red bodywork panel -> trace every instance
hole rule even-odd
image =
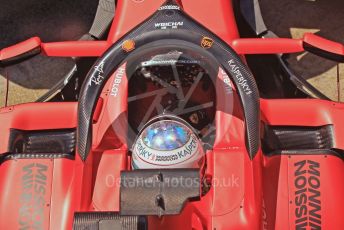
[[[231,114],[218,110],[216,114],[217,136],[223,137],[216,140],[213,150],[207,153],[207,168],[206,175],[212,178],[213,185],[208,193],[197,202],[189,202],[180,216],[150,217],[149,222],[150,229],[293,229],[297,226],[303,226],[308,221],[316,227],[320,223],[325,229],[341,229],[344,224],[341,215],[344,210],[339,204],[344,204],[343,160],[338,157],[324,154],[310,155],[303,153],[291,156],[285,155],[265,156],[260,150],[252,161],[246,151],[245,140],[244,120],[239,99],[235,96],[232,102],[234,109]],[[115,98],[111,97],[116,71],[103,90],[94,116],[92,152],[84,163],[76,153],[75,159],[13,159],[3,162],[0,166],[0,229],[34,227],[45,229],[72,229],[73,213],[81,211],[119,211],[119,181],[120,171],[130,169],[125,138],[123,123],[127,109],[127,82],[123,76],[122,87]],[[304,51],[303,42],[343,55],[342,47],[307,34],[303,40],[281,39],[240,39],[233,14],[231,1],[221,0],[181,0],[184,10],[192,17],[224,40],[240,54],[286,53]],[[319,126],[333,124],[335,148],[344,149],[344,142],[340,139],[344,131],[344,108],[342,104],[319,100],[302,99],[298,100],[262,100],[261,105],[262,124],[277,126]],[[10,134],[10,129],[29,130],[56,130],[77,127],[77,103],[30,103],[0,109],[0,154],[7,154]],[[46,43],[39,44],[42,50],[47,56],[100,56],[118,39],[156,11],[164,0],[141,1],[119,0],[115,17],[107,41],[85,41]],[[26,52],[40,43],[35,39],[20,45],[1,51],[1,59],[6,59]],[[219,74],[218,79],[224,78]]]
[[[305,160],[319,163],[320,185],[321,211],[314,213],[321,215],[322,226],[330,226],[334,227],[343,225],[341,218],[332,219],[333,213],[324,210],[338,210],[336,204],[344,201],[340,195],[344,189],[344,184],[333,181],[341,181],[344,166],[342,159],[335,156],[322,155],[278,156],[264,157],[260,154],[251,162],[242,141],[242,119],[232,121],[233,131],[238,139],[232,139],[227,148],[216,148],[211,152],[207,153],[208,168],[206,174],[211,175],[213,179],[214,187],[198,202],[189,203],[181,215],[186,218],[165,217],[161,220],[152,217],[148,220],[158,229],[164,228],[173,229],[178,223],[184,229],[189,229],[193,226],[204,226],[196,229],[259,229],[262,224],[267,229],[287,229],[294,228],[295,219],[294,210],[301,207],[296,207],[295,186],[295,163]],[[0,223],[19,227],[20,208],[24,205],[19,199],[23,192],[23,180],[25,172],[24,167],[31,164],[46,165],[47,169],[45,170],[46,182],[44,217],[50,216],[43,225],[51,228],[70,227],[72,223],[72,212],[77,211],[95,210],[100,211],[119,211],[119,205],[119,171],[128,169],[127,151],[118,149],[102,152],[94,152],[85,164],[78,157],[74,160],[62,159],[34,160],[10,160],[3,163],[0,168],[0,186],[2,190],[1,203],[14,211],[2,213]],[[318,100],[261,100],[261,105],[263,121],[271,125],[318,126],[328,124],[341,124],[342,120],[343,108],[342,104]],[[36,107],[31,113],[39,117],[42,113],[40,107],[46,111],[53,111],[56,107],[55,103],[37,103],[14,106],[10,112],[0,114],[1,121],[7,117],[15,118],[20,115],[8,116],[29,108]],[[6,118],[17,129],[24,129],[38,127],[42,129],[48,129],[53,126],[50,120],[31,119],[29,128],[26,123],[22,123]],[[60,103],[59,106],[66,106],[63,113],[68,120],[68,127],[75,127],[76,120],[75,111],[75,103]],[[340,134],[344,132],[343,125],[335,126],[335,141],[337,149],[341,147]],[[53,127],[67,127],[61,118]],[[9,135],[9,129],[3,126],[1,128],[3,136]],[[304,120],[296,118],[299,114],[304,114]],[[337,189],[327,189],[334,183]],[[39,175],[39,170],[33,170],[35,176]],[[92,197],[84,197],[87,190]],[[191,221],[187,226],[184,220],[189,220],[189,216]],[[95,178],[93,182],[90,175],[94,174]],[[306,204],[310,211],[313,207]],[[336,199],[327,199],[327,197],[336,197]],[[312,193],[305,193],[309,198]],[[259,217],[266,215],[266,220]],[[262,202],[264,196],[265,210]],[[98,170],[92,172],[91,167]],[[85,200],[80,200],[81,194]],[[51,190],[47,189],[52,186]]]
[[[319,49],[335,54],[342,56],[344,55],[344,47],[342,44],[317,36],[314,34],[310,33],[306,33],[303,40],[307,44],[318,49]]]
[[[41,42],[40,38],[36,37],[34,37],[22,42],[17,44],[13,46],[5,48],[0,51],[0,61],[13,58],[21,55],[24,53],[26,53],[36,49],[40,49],[41,43]]]
[[[343,166],[343,160],[335,156],[321,155],[302,155],[300,151],[300,155],[286,156],[288,155],[266,157],[264,161],[263,177],[267,179],[264,184],[264,197],[266,212],[266,220],[265,225],[266,229],[312,229],[306,226],[311,226],[316,229],[322,226],[325,229],[341,229],[344,224],[343,218],[336,217],[337,213],[342,213],[344,208],[341,204],[344,202],[344,198],[340,195],[344,190],[344,184],[341,182],[344,175]]]

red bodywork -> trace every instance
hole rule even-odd
[[[325,229],[343,229],[344,219],[340,217],[344,211],[344,167],[343,160],[338,157],[325,154],[311,154],[266,156],[260,151],[251,161],[245,147],[245,138],[244,121],[238,100],[234,100],[234,112],[230,115],[217,110],[216,116],[217,132],[224,137],[221,141],[216,142],[212,151],[207,153],[208,166],[206,173],[213,181],[213,187],[200,201],[188,203],[180,216],[149,217],[149,229],[295,229],[307,222],[319,224]],[[121,133],[109,134],[112,125],[127,108],[127,93],[122,89],[121,102],[109,96],[114,79],[111,78],[102,92],[94,118],[92,151],[84,163],[76,153],[75,160],[65,159],[19,159],[6,161],[0,165],[0,229],[28,229],[34,226],[41,229],[71,229],[74,212],[85,211],[119,211],[119,185],[120,171],[130,169],[126,146],[120,139]],[[233,14],[231,0],[182,0],[183,9],[192,17],[224,40],[240,54],[290,53],[303,51],[303,42],[343,55],[343,46],[320,39],[314,35],[306,35],[304,40],[282,39],[240,39]],[[0,59],[10,58],[38,47],[48,56],[100,56],[118,39],[156,11],[164,0],[143,1],[119,0],[114,20],[107,41],[86,41],[41,43],[37,38],[3,50],[0,54]],[[267,100],[261,99],[262,125],[266,124],[276,126],[311,126],[334,125],[334,141],[336,149],[344,149],[344,141],[340,138],[344,131],[344,104],[312,99],[293,99]],[[43,130],[75,128],[77,124],[77,103],[30,103],[0,109],[0,153],[6,153],[10,129],[33,130]],[[25,181],[28,171],[36,175],[44,174],[44,182],[34,179],[33,185],[40,195],[37,199],[40,209],[25,212],[27,198]],[[317,194],[312,193],[312,186],[317,187]],[[224,127],[230,127],[226,133],[221,133]],[[122,82],[122,87],[127,87],[127,82]],[[316,205],[318,200],[321,204],[320,209]],[[300,229],[311,229],[311,225]],[[312,195],[316,202],[312,202]]]

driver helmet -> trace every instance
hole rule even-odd
[[[201,140],[196,134],[191,125],[181,118],[174,115],[160,115],[152,119],[144,125],[133,145],[132,154],[132,169],[138,169],[179,168],[202,168],[205,156]]]

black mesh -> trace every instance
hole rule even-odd
[[[74,154],[75,150],[76,142],[75,129],[53,130],[46,130],[28,131],[13,129],[10,132],[10,136],[8,148],[8,153],[12,153],[23,154],[21,153],[30,154],[37,154],[41,153],[48,154]]]
[[[113,212],[81,212],[79,213],[75,213],[74,215],[73,230],[132,230],[144,230],[148,229],[147,226],[147,218],[139,216],[121,216],[117,213]]]
[[[266,126],[263,141],[263,148],[264,152],[276,152],[290,150],[300,150],[323,149],[330,149],[334,147],[334,140],[332,126],[327,124],[326,126],[314,127],[288,126]]]

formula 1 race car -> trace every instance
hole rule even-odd
[[[150,0],[127,0],[109,1],[101,0],[90,34],[77,41],[42,43],[38,36],[0,51],[0,63],[3,67],[15,64],[39,54],[60,57],[74,57],[77,64],[66,77],[36,102],[0,108],[0,229],[195,229],[344,229],[344,218],[340,217],[344,211],[344,141],[340,138],[344,131],[344,105],[327,100],[317,90],[290,72],[281,54],[307,51],[332,60],[344,62],[344,46],[312,34],[305,34],[303,39],[279,38],[265,28],[259,17],[249,17],[236,8],[257,10],[258,4],[244,5],[250,1],[206,0]],[[239,29],[254,32],[257,38],[244,38],[239,35]],[[87,65],[82,61],[87,57],[97,57],[96,62]],[[247,54],[264,56],[247,58]],[[106,40],[95,39],[106,35]],[[114,7],[117,13],[112,19]]]

